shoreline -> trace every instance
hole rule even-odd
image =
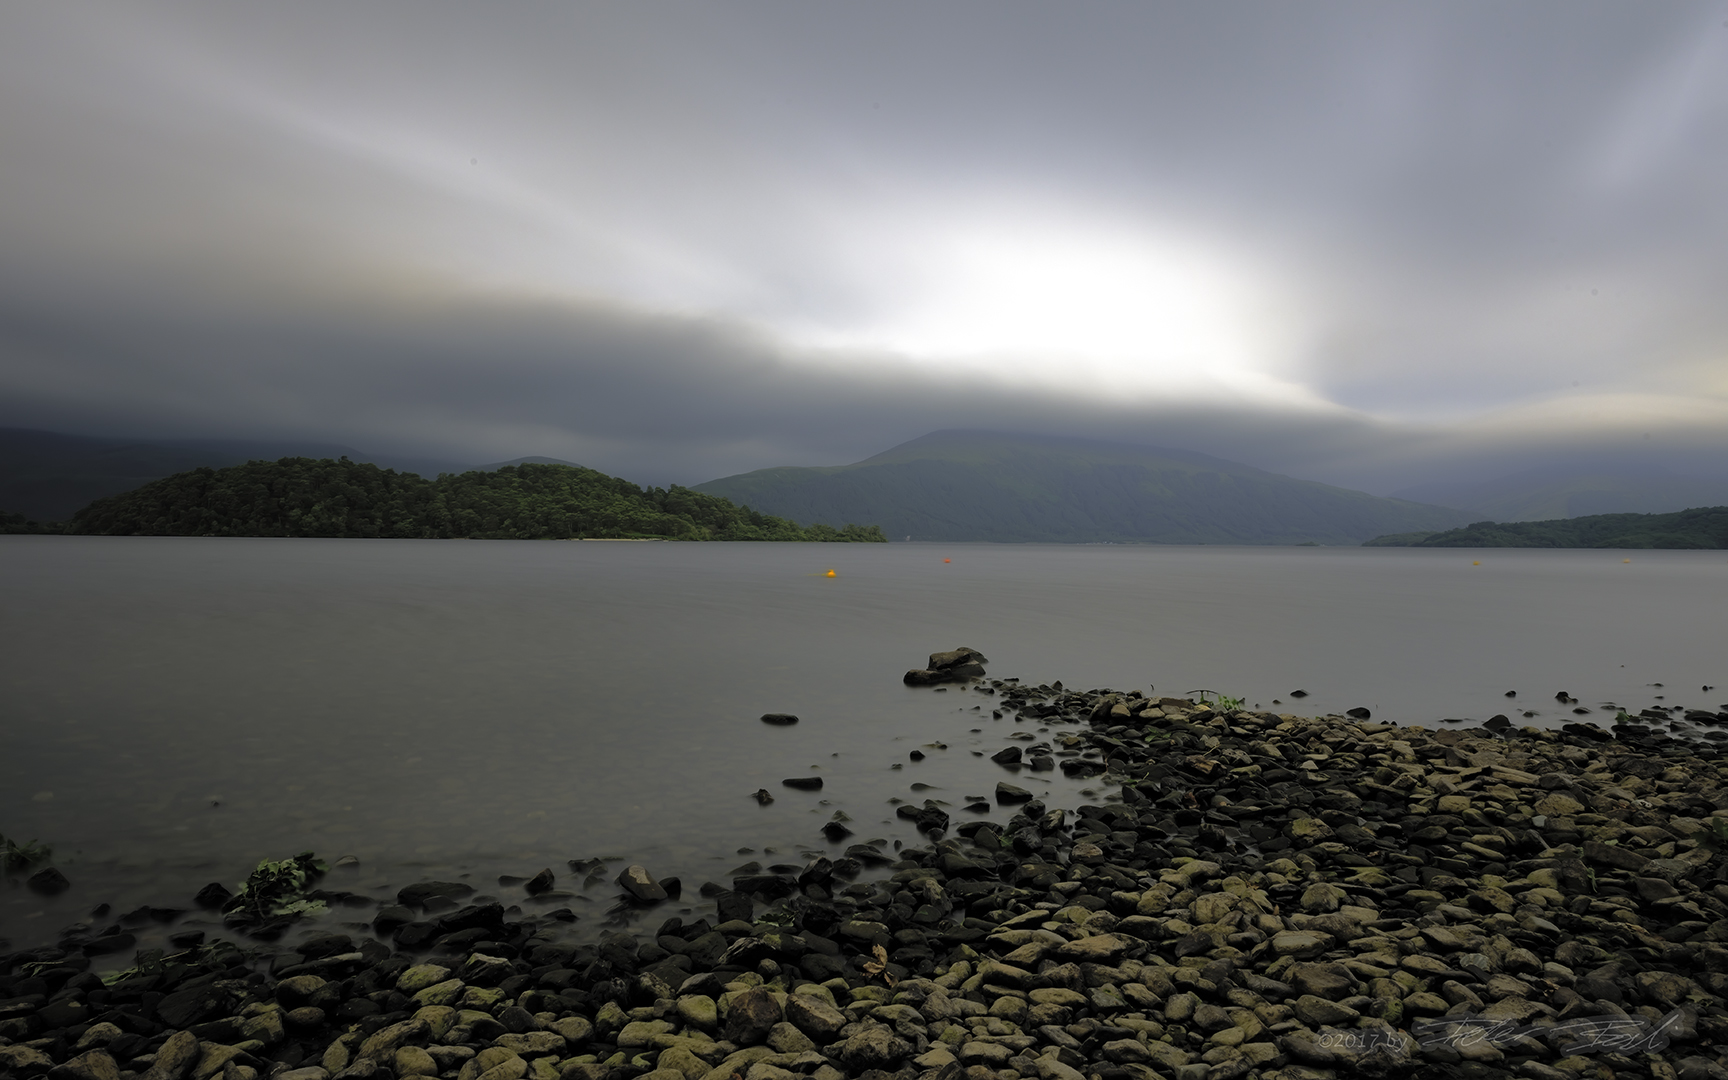
[[[845,855],[701,886],[696,919],[657,921],[650,898],[637,931],[604,929],[576,945],[559,913],[527,914],[461,886],[409,886],[383,905],[374,897],[296,926],[274,944],[231,932],[108,987],[92,973],[119,935],[86,927],[53,946],[0,956],[0,1073],[175,1080],[441,1075],[458,1080],[617,1080],[658,1071],[657,1080],[838,1080],[842,1077],[1234,1080],[1241,1076],[1310,1080],[1359,1074],[1593,1076],[1597,1068],[1674,1080],[1728,1077],[1728,765],[1720,743],[1673,740],[1656,727],[1574,730],[1400,727],[1345,718],[1212,710],[1190,701],[985,681],[957,688],[1049,729],[1011,731],[993,760],[1005,768],[1093,776],[1115,789],[1075,808],[1047,806],[1006,776],[994,800],[1019,812],[1003,827],[937,802],[899,807],[932,841],[896,851],[839,841]],[[1577,1046],[1611,1022],[1645,1042]]]

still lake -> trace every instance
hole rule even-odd
[[[1073,807],[1100,782],[1004,771],[987,761],[1016,723],[991,720],[992,698],[969,690],[907,689],[900,677],[934,651],[970,645],[988,656],[990,677],[1175,694],[1206,688],[1280,711],[1316,714],[1367,706],[1376,720],[1426,724],[1503,712],[1553,725],[1578,718],[1553,701],[1562,689],[1586,704],[1724,706],[1728,683],[1728,553],[1695,552],[892,544],[850,545],[0,537],[0,835],[49,842],[74,889],[47,901],[10,879],[0,889],[0,936],[17,948],[45,941],[101,903],[184,907],[208,880],[235,886],[258,860],[309,850],[361,860],[327,884],[384,898],[412,880],[466,876],[484,892],[520,899],[496,877],[553,868],[561,888],[580,888],[567,859],[622,857],[684,880],[686,900],[745,861],[797,863],[828,846],[817,830],[839,810],[860,839],[918,840],[889,801],[987,794],[1004,777]],[[610,876],[568,904],[593,928],[616,895]],[[821,793],[781,788],[782,777],[822,775]],[[794,728],[761,724],[763,712],[797,713]]]

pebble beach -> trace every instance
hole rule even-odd
[[[594,862],[530,868],[483,894],[465,882],[419,882],[387,897],[355,895],[316,881],[304,896],[336,914],[316,918],[250,913],[219,885],[174,909],[147,909],[70,926],[55,944],[0,955],[0,1075],[105,1080],[318,1080],[423,1076],[467,1080],[1022,1080],[1327,1080],[1341,1076],[1728,1079],[1728,765],[1725,716],[1693,712],[1539,730],[1508,718],[1425,730],[1361,718],[1225,708],[1224,702],[992,680],[969,667],[940,687],[1006,719],[996,790],[965,800],[900,803],[923,843],[868,842],[836,820],[811,839],[831,854],[702,883],[657,880],[650,866],[616,867],[617,919],[599,927],[522,900],[602,871]],[[177,948],[112,972],[133,920],[183,921]],[[1058,807],[1035,795],[1028,773],[1089,778],[1093,801]],[[671,899],[695,913],[667,918],[654,910]]]

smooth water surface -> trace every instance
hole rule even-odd
[[[987,654],[991,677],[1181,694],[1204,687],[1280,711],[1317,714],[1365,705],[1376,719],[1418,724],[1532,708],[1541,724],[1578,719],[1552,699],[1562,689],[1587,704],[1722,706],[1728,692],[1699,690],[1728,678],[1718,627],[1728,604],[1728,555],[1706,552],[947,545],[829,545],[0,537],[0,834],[50,842],[75,889],[49,902],[9,882],[0,891],[0,935],[19,946],[48,938],[98,904],[184,906],[207,880],[236,884],[257,861],[307,850],[363,863],[330,884],[382,897],[414,879],[468,874],[483,891],[520,897],[495,878],[550,867],[573,889],[569,858],[623,856],[694,886],[748,861],[795,862],[826,845],[817,829],[840,810],[861,839],[916,840],[888,801],[986,794],[1006,774],[987,760],[1016,722],[991,720],[992,698],[970,690],[906,689],[899,678],[932,651],[967,645]],[[1012,780],[1076,805],[1087,782],[1022,772]],[[591,925],[617,890],[597,885],[572,904]],[[820,794],[781,788],[782,777],[823,775]],[[797,727],[762,725],[767,711],[798,713]]]

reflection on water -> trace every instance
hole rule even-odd
[[[795,862],[828,846],[819,827],[842,810],[860,839],[914,840],[889,800],[986,795],[1003,773],[987,759],[1016,721],[991,719],[991,698],[971,690],[908,690],[899,676],[934,650],[971,645],[990,657],[990,676],[1175,693],[1216,689],[1267,708],[1316,714],[1364,705],[1380,720],[1419,723],[1526,708],[1543,724],[1577,719],[1553,699],[1563,689],[1586,705],[1722,705],[1697,688],[1727,680],[1706,633],[1723,602],[1728,564],[1719,552],[1593,552],[926,545],[724,545],[0,537],[3,754],[0,758],[0,834],[49,841],[76,888],[51,903],[15,887],[0,888],[0,934],[18,945],[52,934],[99,903],[185,906],[205,881],[239,882],[254,862],[309,849],[362,862],[333,885],[382,897],[417,878],[467,875],[485,892],[520,897],[495,879],[551,867],[590,919],[616,895],[609,878],[585,889],[564,864],[572,858],[625,857],[695,885],[750,859]],[[1085,783],[1023,772],[1016,783],[1051,786],[1072,806]],[[780,779],[821,774],[822,792],[784,790]],[[762,725],[763,712],[798,713],[794,727]]]

